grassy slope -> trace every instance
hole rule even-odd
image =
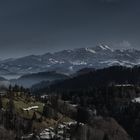
[[[40,118],[42,113],[44,104],[40,102],[35,101],[35,103],[33,99],[30,99],[30,100],[27,104],[26,99],[25,97],[14,97],[14,101],[16,113],[20,115],[20,116],[25,118],[27,119],[31,119],[33,115],[34,111],[34,110],[30,110],[29,112],[25,111],[22,111],[21,108],[25,108],[33,106],[39,106],[39,108],[35,110],[37,116],[37,118]],[[48,127],[53,126],[55,126],[57,122],[56,120],[43,117],[43,121],[41,122],[34,121],[33,126],[33,128],[35,128],[39,130],[41,130]],[[58,113],[59,114],[59,118],[64,118],[60,121],[64,122],[68,122],[72,120],[73,119],[69,119],[71,118],[65,116],[65,118],[62,114]],[[2,101],[4,109],[6,108],[6,105],[9,100],[8,98],[4,97],[3,96]]]
[[[22,108],[27,108],[33,106],[39,106],[39,108],[35,110],[37,112],[36,115],[37,113],[37,117],[40,117],[41,112],[42,114],[43,108],[43,103],[39,102],[35,102],[31,101],[27,103],[25,100],[25,98],[24,97],[20,98],[22,97],[15,98],[17,97],[14,98],[15,109],[17,113],[21,116],[26,118],[29,119],[31,118],[34,112],[35,111],[34,110],[30,110],[29,113],[26,111],[22,111]],[[2,97],[3,107],[6,108],[6,105],[9,100],[7,99],[9,98],[4,97],[3,99]]]

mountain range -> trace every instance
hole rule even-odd
[[[115,50],[106,45],[98,45],[98,46],[86,48],[81,48],[70,50],[65,50],[52,53],[48,53],[41,55],[31,55],[19,58],[2,60],[0,62],[0,75],[4,75],[15,74],[22,75],[41,72],[48,71],[56,71],[60,73],[72,74],[80,69],[85,68],[93,68],[97,69],[111,66],[116,65],[131,67],[135,65],[139,65],[140,63],[140,50],[133,49],[119,50]]]

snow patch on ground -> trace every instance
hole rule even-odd
[[[135,98],[131,101],[134,103],[140,103],[140,97],[136,97],[138,98]]]
[[[75,61],[73,62],[69,62],[73,65],[87,65],[87,62],[81,61]]]
[[[24,111],[28,111],[34,109],[38,109],[40,107],[36,106],[31,106],[33,107],[23,108]]]

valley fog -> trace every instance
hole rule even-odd
[[[15,79],[16,79],[22,76],[23,75],[18,75],[14,74],[16,75],[8,74],[10,75],[6,74],[8,75],[4,74],[6,75],[2,75],[0,76],[8,80]]]

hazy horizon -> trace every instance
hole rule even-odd
[[[131,49],[129,50],[133,49],[140,50],[140,48],[128,47],[130,48],[123,47],[125,48],[116,48],[118,47],[115,48],[106,44],[96,44],[95,46],[91,45],[78,47],[72,48],[68,49],[70,48],[56,50],[50,51],[46,51],[45,53],[45,51],[38,53],[40,52],[32,53],[28,53],[24,55],[21,55],[17,56],[19,55],[11,57],[10,56],[4,57],[0,57],[1,60],[14,59],[16,59],[29,56],[34,55],[43,55],[47,53],[53,53],[51,54],[58,52],[60,52],[66,50],[71,50],[83,48],[91,48],[95,49],[93,48],[99,45],[106,45],[112,49],[115,50],[120,50]]]

